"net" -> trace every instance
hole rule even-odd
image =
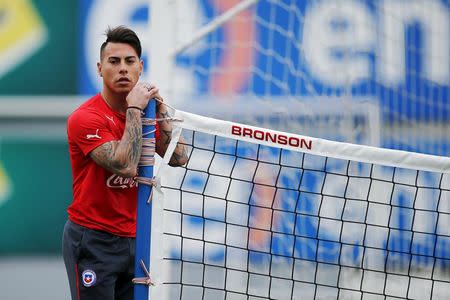
[[[160,166],[164,195],[155,196],[153,201],[151,271],[155,286],[151,288],[151,299],[428,299],[447,299],[450,295],[450,158],[441,157],[334,142],[213,119],[178,111],[174,117],[184,120],[174,129],[174,138],[164,161],[168,158],[181,132],[189,151],[189,161],[185,168],[167,168]]]
[[[193,112],[190,106],[202,97],[209,97],[208,101],[234,103],[240,105],[249,101],[256,106],[260,105],[253,99],[268,100],[274,109],[287,106],[286,100],[317,102],[324,98],[332,99],[341,106],[342,111],[352,115],[354,103],[368,101],[379,107],[381,123],[381,143],[381,147],[448,156],[450,139],[448,128],[450,119],[449,109],[450,56],[450,31],[449,2],[445,0],[402,0],[386,1],[366,0],[356,1],[276,0],[242,1],[238,0],[216,1],[199,0],[192,3],[184,1],[161,1],[167,3],[170,19],[165,16],[154,16],[165,20],[155,32],[164,44],[153,45],[161,48],[155,54],[159,68],[153,72],[160,84],[167,84],[172,93],[163,93],[172,101],[181,101],[176,106]],[[214,23],[242,3],[253,4],[222,23]],[[163,61],[168,49],[176,49],[172,58]],[[349,134],[344,141],[359,144],[354,135]],[[357,132],[351,121],[346,126],[347,132]],[[159,6],[155,14],[161,14]]]

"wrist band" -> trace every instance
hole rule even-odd
[[[137,109],[141,111],[142,112],[144,111],[140,108],[136,106],[129,106],[128,105],[127,110],[130,109]]]

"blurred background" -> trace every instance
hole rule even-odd
[[[68,288],[61,256],[61,234],[67,216],[66,209],[71,201],[71,175],[65,127],[66,118],[79,104],[101,90],[101,81],[96,72],[99,50],[107,27],[123,24],[135,30],[141,38],[144,50],[145,73],[143,79],[156,83],[168,103],[183,110],[296,133],[355,143],[447,156],[450,151],[450,5],[448,0],[297,0],[261,0],[199,35],[199,29],[237,5],[251,1],[227,0],[129,0],[125,1],[87,0],[63,1],[37,0],[0,1],[0,299],[68,299]]]

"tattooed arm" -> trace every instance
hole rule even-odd
[[[161,121],[159,124],[160,135],[160,139],[156,141],[156,150],[159,155],[163,157],[169,145],[172,138],[172,125],[170,121]],[[169,166],[181,166],[187,163],[188,158],[187,156],[186,149],[183,138],[181,136],[169,162]],[[157,103],[157,118],[168,118],[169,116],[166,106],[161,103]],[[161,100],[163,98],[158,98]]]
[[[126,113],[126,124],[124,133],[120,141],[113,141],[103,144],[91,151],[90,156],[96,163],[114,173],[124,177],[131,177],[136,176],[138,163],[140,158],[142,145],[142,127],[140,111],[136,109],[128,109]]]
[[[90,154],[91,158],[98,164],[114,173],[124,177],[132,177],[137,175],[137,167],[141,156],[142,138],[142,129],[141,112],[147,105],[149,100],[158,94],[158,87],[145,83],[137,83],[128,94],[126,98],[127,103],[127,107],[134,107],[129,109],[125,108],[126,112],[126,123],[124,132],[120,141],[116,141],[108,142],[94,149]]]

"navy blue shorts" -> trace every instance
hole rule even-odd
[[[65,225],[63,236],[63,255],[68,277],[72,300],[133,300],[133,292],[134,286],[132,282],[134,275],[135,239],[131,238],[120,237],[106,232],[90,229],[76,224],[68,220]]]

